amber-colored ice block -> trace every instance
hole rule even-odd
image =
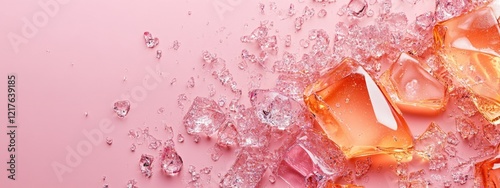
[[[443,61],[445,66],[448,70],[458,82],[470,90],[474,94],[473,101],[482,115],[489,121],[494,124],[500,124],[500,29],[495,15],[493,10],[489,5],[460,16],[437,24],[434,29],[435,46]]]
[[[330,70],[315,82],[306,88],[305,93],[304,100],[310,111],[314,114],[317,121],[329,138],[339,145],[348,158],[378,154],[409,153],[413,146],[413,137],[406,123],[398,109],[388,99],[386,94],[362,67],[358,63],[351,59],[344,59],[338,66]]]
[[[500,155],[497,155],[497,156],[486,160],[475,164],[475,176],[477,181],[480,185],[480,187],[491,188],[493,188],[500,187]]]

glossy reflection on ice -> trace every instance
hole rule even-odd
[[[473,101],[479,110],[486,119],[492,123],[496,124],[500,124],[500,29],[492,8],[487,6],[463,15],[437,24],[434,29],[434,33],[436,48],[443,60],[446,67],[458,82],[470,90],[474,94]]]
[[[447,91],[445,85],[440,82],[421,67],[418,60],[410,55],[403,52],[398,59],[380,78],[381,83],[387,91],[391,98],[398,106],[401,110],[421,114],[434,114],[443,110],[447,101]]]
[[[338,66],[330,70],[314,83],[306,88],[304,100],[310,111],[314,114],[316,119],[329,138],[339,145],[348,158],[362,156],[386,153],[408,153],[411,149],[413,145],[413,138],[405,121],[396,107],[388,100],[384,91],[380,90],[379,86],[362,67],[358,63],[351,59],[344,59]]]

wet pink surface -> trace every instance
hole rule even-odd
[[[196,95],[208,97],[208,85],[213,84],[216,88],[215,101],[221,96],[227,96],[229,102],[232,97],[231,92],[221,86],[202,66],[201,52],[207,50],[225,59],[243,93],[243,103],[249,104],[247,94],[250,87],[251,75],[258,73],[263,75],[260,88],[273,88],[276,76],[254,65],[244,70],[237,69],[242,49],[255,50],[256,46],[240,43],[240,37],[248,34],[263,20],[275,21],[272,32],[279,36],[280,55],[284,47],[284,36],[292,34],[292,47],[286,49],[290,52],[300,52],[305,51],[298,45],[299,39],[306,37],[309,29],[323,28],[332,36],[335,23],[340,20],[336,13],[344,1],[324,6],[329,14],[324,18],[315,18],[305,23],[303,31],[295,32],[293,20],[284,16],[289,3],[277,2],[278,8],[282,13],[267,11],[266,15],[261,15],[256,1],[215,0],[149,1],[122,1],[72,0],[56,2],[59,9],[35,30],[32,36],[22,35],[23,19],[33,21],[33,16],[45,11],[38,3],[57,1],[53,0],[26,1],[4,1],[0,2],[1,22],[0,28],[0,112],[1,116],[0,157],[0,187],[101,187],[105,184],[115,187],[124,187],[128,180],[136,178],[139,187],[185,187],[190,176],[187,171],[189,165],[193,165],[198,170],[204,167],[213,166],[210,187],[216,187],[220,179],[217,174],[224,175],[234,160],[235,149],[226,151],[219,161],[213,162],[209,156],[215,142],[204,137],[199,143],[193,143],[193,138],[187,135],[180,121]],[[182,133],[186,139],[184,143],[176,143],[176,149],[184,161],[184,168],[176,178],[162,175],[157,167],[150,179],[146,178],[140,173],[138,163],[141,154],[145,153],[158,156],[158,151],[151,150],[144,145],[139,145],[134,153],[129,148],[134,141],[127,136],[129,130],[148,127],[155,137],[165,140],[164,122],[173,127],[175,135]],[[5,162],[8,158],[5,114],[6,110],[6,78],[9,73],[17,73],[17,123],[17,152],[16,181],[8,180]],[[84,132],[99,130],[99,124],[110,122],[108,131],[101,131],[103,139],[91,146],[91,150],[72,166],[68,166],[66,157],[81,144],[89,141]],[[419,135],[432,120],[439,119],[440,125],[447,131],[454,129],[451,119],[447,118],[451,112],[447,111],[439,117],[408,116],[413,135]],[[379,187],[395,187],[397,179],[391,170],[373,171],[358,182],[363,185],[375,185]],[[127,118],[119,119],[112,111],[112,104],[126,95],[131,95],[132,108]],[[419,10],[407,4],[399,5],[395,3],[392,11],[405,10],[410,21],[428,7],[432,7],[434,2],[419,2]],[[143,31],[149,31],[161,40],[159,46],[153,49],[146,48],[142,37]],[[9,41],[9,36],[13,34],[26,37],[26,41],[15,48]],[[261,183],[262,187],[282,187],[287,185],[278,177],[276,184],[270,184],[266,175]],[[52,166],[56,163],[67,165],[70,170],[58,177]],[[177,104],[177,97],[184,92],[189,100],[182,111]],[[221,2],[229,9],[220,15],[213,6]],[[312,4],[293,1],[298,12],[306,5]],[[186,88],[189,77],[194,77],[195,88]],[[173,40],[180,41],[180,49],[172,49]],[[163,56],[160,60],[156,59],[156,50],[163,50]],[[114,140],[111,146],[104,143],[107,136]],[[164,113],[156,113],[160,107],[166,108]],[[315,4],[316,10],[323,8],[321,4]],[[177,80],[174,84],[170,84],[173,78]],[[386,170],[392,167],[379,167]]]

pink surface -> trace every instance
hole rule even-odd
[[[271,58],[270,62],[281,57],[284,47],[283,39],[286,34],[292,34],[292,47],[286,50],[290,52],[302,52],[297,40],[305,37],[310,29],[323,28],[332,36],[335,23],[340,20],[336,14],[340,6],[347,3],[343,1],[325,6],[328,14],[324,19],[316,17],[304,24],[304,29],[296,33],[293,24],[293,20],[284,16],[289,3],[277,1],[278,9],[273,12],[266,7],[266,16],[259,13],[258,2],[237,0],[127,1],[70,0],[66,1],[44,0],[30,1],[26,0],[12,1],[2,0],[0,4],[2,23],[0,27],[0,107],[1,120],[0,153],[0,187],[101,187],[105,184],[115,187],[124,187],[128,179],[137,179],[139,187],[186,187],[189,176],[187,170],[189,165],[195,166],[197,170],[212,165],[211,186],[216,187],[220,179],[217,174],[224,175],[234,160],[234,150],[227,151],[217,163],[210,159],[210,151],[215,141],[204,138],[197,144],[185,132],[181,120],[195,96],[208,96],[208,85],[213,84],[217,90],[215,99],[226,95],[228,104],[233,95],[221,86],[202,66],[201,51],[207,50],[225,59],[243,93],[243,102],[249,105],[247,94],[250,87],[251,75],[263,74],[260,89],[273,87],[276,76],[253,65],[244,71],[237,68],[242,49],[254,50],[257,46],[240,43],[239,38],[243,35],[247,35],[263,20],[274,21],[273,32],[279,36],[280,54]],[[133,153],[129,149],[134,141],[127,136],[129,130],[148,127],[156,138],[165,140],[164,122],[173,127],[175,135],[181,132],[187,140],[183,143],[176,143],[176,148],[184,161],[184,167],[178,177],[168,177],[155,170],[152,178],[148,179],[140,174],[138,163],[141,153],[147,153],[157,156],[157,152],[142,145]],[[6,110],[6,77],[10,72],[18,75],[17,153],[16,180],[12,181],[6,178],[7,140],[4,117]],[[66,158],[70,150],[76,150],[79,144],[90,141],[83,132],[99,130],[99,125],[110,121],[110,130],[102,132],[104,138],[109,137],[115,140],[110,147],[104,140],[91,145],[91,151],[59,178],[51,165],[57,163],[68,165]],[[25,19],[32,21],[34,16],[47,13],[39,3],[56,2],[57,9],[47,19],[47,23],[41,23],[31,36],[22,34]],[[360,182],[396,187],[396,178],[392,171],[374,172]],[[118,119],[112,110],[113,103],[131,94],[132,109],[126,118]],[[394,4],[393,10],[405,10],[410,20],[435,3],[426,1],[416,6],[425,8],[417,9],[407,4],[402,5]],[[420,134],[435,117],[425,118],[418,117],[409,117],[413,134]],[[149,31],[160,40],[160,45],[153,49],[146,48],[142,37],[143,31]],[[8,38],[14,34],[25,37],[26,41],[18,46],[12,45]],[[178,108],[177,97],[184,92],[189,98],[184,110]],[[272,186],[265,176],[260,184],[264,187],[282,187],[287,185],[280,179]],[[454,129],[445,112],[440,122],[448,122],[443,126],[447,130]],[[294,1],[297,11],[302,11],[305,5],[311,6],[311,2],[302,3]],[[214,5],[226,5],[227,11],[219,14]],[[195,88],[186,88],[189,77],[194,77]],[[172,49],[173,40],[178,40],[181,46],[178,50]],[[161,61],[155,58],[156,50],[163,50]],[[165,112],[159,115],[156,110],[165,107]],[[322,4],[313,4],[318,11]],[[178,82],[169,84],[174,77]],[[88,118],[83,114],[88,111]]]

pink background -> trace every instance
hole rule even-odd
[[[128,179],[137,179],[139,187],[185,187],[189,177],[187,170],[189,165],[195,166],[197,170],[212,165],[211,184],[214,188],[219,182],[218,172],[224,175],[233,162],[235,149],[227,151],[217,163],[210,160],[210,150],[213,146],[214,141],[204,138],[197,144],[185,132],[181,120],[195,96],[208,96],[208,85],[213,83],[217,91],[215,101],[221,96],[227,96],[227,104],[232,98],[231,93],[222,87],[202,66],[201,51],[207,50],[225,59],[229,68],[243,92],[243,103],[248,104],[247,93],[250,87],[251,76],[259,73],[263,75],[260,88],[272,88],[277,76],[255,65],[251,65],[245,70],[238,69],[241,50],[255,51],[256,45],[240,43],[239,38],[250,33],[263,20],[275,21],[272,33],[279,36],[279,55],[269,57],[268,66],[281,57],[284,47],[284,35],[292,34],[292,47],[285,49],[292,53],[306,52],[298,44],[299,39],[306,37],[310,29],[323,28],[333,37],[334,24],[341,20],[336,13],[348,1],[342,1],[324,6],[317,3],[293,1],[299,15],[305,5],[312,6],[318,11],[323,7],[329,12],[325,18],[315,17],[307,22],[299,33],[294,30],[293,20],[285,16],[289,2],[277,2],[278,9],[270,12],[268,1],[262,1],[266,6],[266,15],[259,14],[258,2],[239,0],[153,0],[149,1],[115,0],[99,1],[95,0],[58,2],[54,0],[24,0],[12,1],[0,0],[1,23],[0,28],[0,127],[0,187],[101,187],[106,183],[113,187],[124,187]],[[162,121],[173,127],[175,134],[182,133],[187,140],[183,143],[176,143],[176,149],[184,160],[183,172],[176,177],[167,177],[160,173],[157,162],[152,179],[144,178],[140,173],[138,164],[141,153],[156,155],[158,151],[150,150],[143,144],[133,153],[129,149],[134,140],[127,136],[129,130],[148,127],[155,137],[163,140],[166,136]],[[17,171],[16,181],[8,180],[5,161],[7,160],[6,112],[6,78],[9,73],[17,73],[17,116]],[[79,143],[88,140],[82,132],[98,129],[101,120],[110,120],[113,130],[103,135],[114,139],[111,147],[103,141],[93,146],[90,154],[82,157],[81,163],[71,168],[72,172],[64,174],[60,182],[51,166],[55,161],[64,165],[68,147],[75,149]],[[9,32],[22,36],[23,18],[32,21],[34,15],[45,12],[38,2],[57,2],[58,9],[47,23],[37,27],[37,32],[31,37],[26,36],[27,43],[19,44],[17,53],[9,41]],[[147,91],[143,99],[130,99],[134,107],[126,118],[118,119],[112,110],[113,102],[141,88],[145,78],[152,84],[157,84],[156,88]],[[359,183],[395,187],[396,179],[392,171],[377,172],[373,170]],[[433,5],[434,1],[423,1],[414,7],[396,0],[392,12],[406,11],[410,21]],[[414,135],[420,134],[435,117],[408,117]],[[143,31],[149,31],[160,40],[160,45],[153,49],[146,48],[142,37]],[[182,111],[177,105],[177,97],[183,92],[190,98]],[[161,83],[152,78],[147,68],[154,69],[158,65],[162,76]],[[452,112],[446,112],[440,120],[447,131],[452,129],[451,120],[445,117]],[[276,184],[270,184],[264,176],[263,187],[281,187],[287,185],[278,178]],[[228,10],[220,15],[213,6],[218,3],[226,5]],[[195,88],[186,88],[187,81],[191,76],[195,78]],[[180,48],[173,51],[172,46],[174,40],[180,41]],[[161,61],[155,58],[156,50],[163,50]],[[159,115],[156,110],[165,107],[165,112]],[[174,77],[178,82],[169,84]]]

